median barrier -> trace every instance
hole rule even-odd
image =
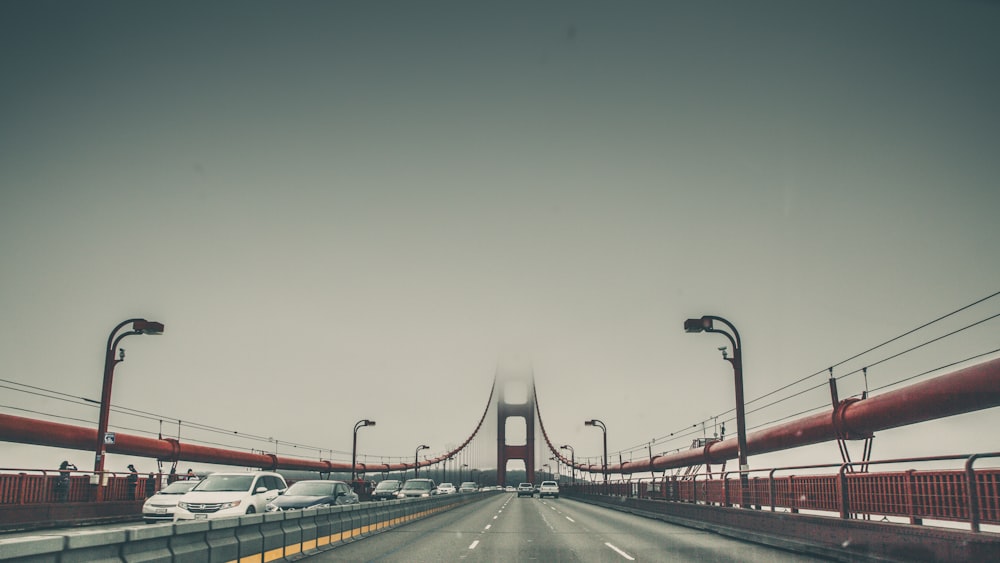
[[[208,548],[208,563],[222,563],[237,560],[239,556],[239,541],[236,534],[240,524],[240,519],[236,518],[209,521],[210,527],[205,534],[205,542]]]
[[[203,553],[209,552],[210,548],[207,537],[213,522],[207,521],[195,521],[179,522],[173,525],[166,525],[148,526],[152,529],[162,529],[169,534],[169,547],[172,554],[179,558],[186,556],[194,558]]]
[[[112,530],[94,530],[52,531],[35,535],[0,540],[0,563],[67,563],[100,561],[111,562],[175,562],[202,561],[210,563],[226,563],[244,560],[283,561],[299,558],[301,554],[331,549],[343,543],[356,540],[402,524],[471,502],[487,498],[492,495],[441,495],[427,498],[398,500],[306,510],[247,515],[231,518],[133,526]]]
[[[171,563],[173,557],[170,547],[170,539],[173,532],[168,526],[145,526],[128,529],[126,542],[122,547],[121,557],[127,561],[141,561],[147,563]]]
[[[283,535],[284,551],[283,555],[285,558],[301,553],[302,549],[302,521],[303,511],[291,511],[284,513],[285,518],[280,524]]]
[[[299,525],[301,533],[301,553],[308,553],[316,552],[317,544],[317,522],[316,524],[317,513],[317,509],[309,509],[301,512],[301,517]]]

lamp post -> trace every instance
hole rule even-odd
[[[556,462],[556,480],[561,480],[561,472],[560,461],[558,457],[553,456],[549,458],[549,459]]]
[[[548,470],[542,474],[547,474],[549,478],[547,479],[542,479],[545,480],[551,480],[552,478],[551,465],[547,463],[546,463],[542,465],[542,468],[548,468]]]
[[[749,508],[749,492],[746,431],[745,424],[745,411],[743,387],[742,362],[742,350],[740,336],[736,328],[726,319],[716,316],[707,315],[700,318],[687,319],[684,324],[685,331],[691,333],[705,332],[720,333],[726,336],[733,347],[733,357],[729,358],[724,348],[720,348],[724,359],[732,364],[734,371],[738,443],[738,453],[740,470],[741,492],[741,503],[743,508]],[[717,321],[723,324],[731,330],[732,334],[722,329],[713,327],[713,321]]]
[[[98,428],[95,445],[95,453],[94,472],[97,479],[96,499],[99,503],[104,497],[104,480],[103,475],[105,459],[105,446],[114,443],[112,438],[106,437],[109,419],[110,404],[114,370],[117,364],[124,361],[125,353],[123,349],[118,352],[119,357],[115,359],[115,352],[120,341],[127,336],[138,334],[149,334],[153,335],[162,334],[165,326],[161,323],[140,318],[132,318],[119,323],[110,333],[106,349]],[[116,333],[131,322],[132,329],[121,334]]]
[[[425,445],[421,445],[416,448],[415,452],[414,463],[415,479],[418,475],[418,455],[421,450],[429,449],[429,446]]]
[[[575,486],[575,451],[573,447],[567,444],[560,446],[560,449],[569,449],[571,452],[571,464],[572,482]]]
[[[463,463],[460,467],[459,479],[458,481],[460,487],[463,480],[463,474],[464,468],[468,467],[468,464]]]
[[[353,487],[356,480],[357,471],[356,464],[357,442],[357,433],[360,428],[370,426],[375,426],[376,424],[375,420],[363,419],[354,424],[352,451],[352,467],[351,482]]]
[[[585,426],[593,426],[601,428],[603,432],[603,479],[605,484],[607,484],[608,476],[607,449],[607,430],[605,424],[601,421],[597,419],[585,421]]]

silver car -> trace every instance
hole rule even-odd
[[[146,523],[165,522],[171,522],[174,517],[174,513],[181,496],[191,490],[200,481],[194,480],[187,481],[177,481],[168,485],[146,500],[142,509],[143,519]]]

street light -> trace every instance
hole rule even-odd
[[[583,423],[587,426],[595,426],[601,428],[603,432],[603,478],[606,485],[608,478],[607,449],[607,430],[605,424],[601,421],[597,419],[593,419]]]
[[[546,463],[542,465],[542,468],[548,468],[548,471],[543,473],[543,474],[547,474],[549,477],[549,479],[542,479],[545,480],[551,480],[552,478],[551,465],[547,463]]]
[[[124,361],[125,353],[123,349],[119,351],[119,358],[115,359],[115,352],[120,341],[127,336],[138,334],[159,335],[164,331],[164,324],[140,318],[132,318],[119,323],[110,333],[106,350],[98,429],[95,444],[95,453],[94,472],[97,479],[96,500],[101,502],[104,496],[103,485],[104,480],[103,476],[105,457],[105,446],[114,443],[112,437],[106,436],[108,427],[110,404],[114,370],[117,364]],[[116,336],[119,330],[132,322],[132,329]]]
[[[354,425],[352,451],[352,467],[351,482],[353,488],[357,473],[356,466],[357,436],[358,430],[363,427],[371,426],[375,426],[376,422],[374,420],[364,419],[359,421]]]
[[[414,461],[415,479],[418,475],[418,457],[419,451],[429,449],[429,446],[425,445],[421,445],[416,448],[415,453]]]
[[[463,468],[469,467],[468,466],[468,464],[464,463],[462,463],[460,468],[459,479],[458,481],[460,486],[463,481]]]
[[[575,486],[575,451],[573,447],[567,444],[560,446],[560,449],[569,449],[571,452],[572,482]]]
[[[732,364],[734,370],[739,464],[740,468],[741,494],[743,508],[749,508],[749,491],[746,431],[745,424],[745,412],[742,367],[742,350],[740,336],[736,328],[726,319],[716,316],[707,315],[697,319],[687,319],[684,324],[685,331],[691,333],[705,332],[720,333],[726,336],[733,347],[733,357],[729,358],[724,348],[720,348],[724,359]],[[712,321],[719,321],[731,330],[732,334],[724,330],[715,328]]]

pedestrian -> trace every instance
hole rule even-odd
[[[127,486],[127,500],[135,500],[136,496],[136,491],[138,479],[138,474],[134,465],[130,464],[129,463],[128,468],[130,472],[126,480]]]
[[[194,473],[193,469],[189,468],[187,471],[186,478],[188,480],[198,480],[198,476]]]
[[[70,471],[77,470],[76,466],[65,460],[59,465],[59,474],[55,483],[55,489],[56,497],[58,502],[65,502],[68,500],[70,484]]]
[[[145,498],[152,497],[156,492],[156,478],[151,471],[146,478],[145,487]]]

